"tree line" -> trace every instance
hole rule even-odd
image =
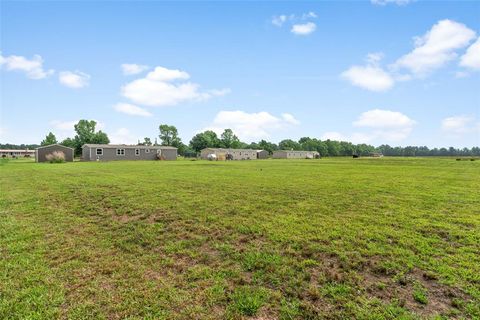
[[[297,141],[290,139],[281,140],[278,144],[264,140],[248,143],[242,142],[231,129],[226,129],[219,137],[214,131],[208,130],[195,135],[188,144],[184,144],[179,136],[177,128],[173,125],[161,124],[159,128],[158,142],[156,137],[153,143],[149,137],[145,137],[143,141],[138,141],[137,145],[157,145],[172,146],[178,148],[178,153],[183,156],[196,156],[203,149],[208,147],[215,148],[249,149],[266,150],[271,154],[276,150],[294,150],[317,151],[322,157],[335,156],[350,156],[355,155],[364,156],[373,153],[380,153],[387,156],[480,156],[480,147],[458,149],[453,147],[445,148],[435,148],[431,149],[425,146],[418,146],[394,147],[384,144],[377,147],[366,144],[354,144],[346,141],[324,140],[307,137],[302,137]],[[100,130],[96,131],[96,122],[92,120],[80,120],[74,127],[76,133],[74,137],[65,139],[59,142],[54,134],[50,131],[41,143],[42,146],[58,143],[73,148],[77,156],[81,154],[83,144],[106,144],[110,142],[108,135]],[[39,145],[26,145],[0,144],[1,149],[34,149]]]

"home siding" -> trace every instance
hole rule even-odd
[[[286,159],[287,157],[287,152],[285,151],[275,151],[274,150],[272,158],[273,157],[275,159]]]
[[[201,150],[201,159],[208,160],[208,155],[213,154],[217,155],[217,160],[225,160],[227,155],[231,155],[233,160],[244,160],[257,159],[257,151],[249,149],[232,149],[210,148],[206,148]]]
[[[167,160],[176,160],[177,158],[177,150],[175,149],[161,149],[161,153],[162,159]]]
[[[82,150],[82,160],[86,161],[93,160],[91,159],[90,158],[90,149],[92,148],[87,147],[83,147]]]
[[[233,156],[233,160],[248,160],[255,159],[257,158],[257,154],[256,150],[247,150],[243,149],[239,150],[234,149],[230,150],[227,153],[232,155]]]
[[[175,149],[149,148],[147,153],[145,148],[123,147],[91,147],[83,148],[89,150],[83,160],[90,161],[96,161],[97,159],[100,161],[132,160],[157,160],[157,150],[161,150],[163,159],[166,160],[176,160],[177,156],[177,150]],[[125,149],[125,155],[117,155],[117,149]],[[96,152],[97,148],[103,149],[103,155],[97,155]],[[139,155],[134,154],[136,149],[139,149]],[[91,158],[89,157],[90,153],[91,149]]]
[[[221,150],[209,148],[206,148],[201,150],[201,159],[206,160],[208,160],[208,155],[210,154],[214,154],[218,157],[219,155],[223,155],[223,158],[226,154],[226,150]]]
[[[257,159],[267,159],[269,155],[268,151],[264,150],[260,150],[262,151],[257,151]]]
[[[314,159],[317,154],[318,156],[318,152],[312,151],[300,151],[294,150],[290,151],[286,150],[280,150],[278,151],[274,151],[273,156],[273,158],[278,159],[305,159],[309,157]]]

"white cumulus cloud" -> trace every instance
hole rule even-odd
[[[169,69],[159,66],[152,71],[148,73],[146,78],[153,81],[164,81],[166,82],[176,80],[185,80],[190,78],[190,76],[187,72],[175,69]]]
[[[409,127],[414,126],[415,122],[407,116],[399,112],[378,109],[374,109],[369,111],[362,113],[359,117],[353,124],[358,127],[383,128],[396,128]]]
[[[298,24],[294,24],[291,29],[291,32],[297,35],[308,35],[312,33],[316,30],[316,24],[312,22],[308,22],[306,23]]]
[[[469,68],[477,70],[480,70],[480,36],[467,50],[465,54],[461,57],[460,61],[460,65],[463,67]]]
[[[122,64],[121,67],[122,71],[124,75],[133,75],[138,74],[148,69],[149,68],[147,65],[131,64]]]
[[[230,89],[213,90],[202,92],[198,84],[187,81],[191,76],[185,71],[163,68],[165,67],[156,67],[153,71],[149,72],[146,77],[135,80],[122,87],[122,95],[135,103],[148,106],[169,106],[176,105],[183,102],[189,102],[209,99],[213,97],[227,94]]]
[[[323,141],[327,139],[341,141],[349,141],[353,143],[370,143],[374,142],[381,143],[395,143],[406,139],[411,133],[416,122],[402,113],[388,110],[374,109],[362,113],[352,124],[358,130],[364,130],[362,131],[355,131],[350,134],[345,134],[333,131],[324,133],[321,138]]]
[[[59,80],[62,85],[72,88],[79,89],[77,88],[82,88],[89,85],[90,75],[87,74],[79,71],[64,71],[59,73]]]
[[[292,114],[288,113],[283,113],[282,116],[283,120],[288,123],[291,124],[296,125],[300,124],[300,121],[295,118]]]
[[[474,117],[465,115],[458,115],[456,116],[448,117],[442,120],[441,125],[442,130],[447,133],[456,135],[460,135],[471,132],[474,132],[477,128],[480,129],[480,127],[476,126],[474,122]]]
[[[416,76],[422,77],[441,67],[458,56],[456,50],[466,47],[476,35],[474,31],[470,29],[463,24],[450,20],[446,19],[437,22],[424,36],[414,38],[415,48],[409,53],[399,58],[393,66],[396,69],[406,69]]]
[[[117,112],[124,113],[129,115],[147,117],[151,117],[152,115],[153,114],[143,108],[139,107],[138,106],[126,103],[118,103],[113,107]]]
[[[374,109],[365,112],[360,115],[357,120],[353,122],[353,126],[370,129],[371,131],[366,134],[372,140],[377,139],[383,141],[388,141],[397,142],[406,139],[411,133],[416,122],[405,115],[399,112],[387,110]]]
[[[34,55],[32,59],[29,59],[22,56],[11,55],[9,56],[2,56],[0,52],[0,66],[8,71],[17,71],[24,72],[28,78],[36,80],[46,78],[54,73],[54,69],[45,70],[43,67],[43,58],[39,55]]]
[[[379,66],[379,61],[383,58],[383,54],[379,53],[371,53],[367,55],[367,65],[363,66],[352,66],[341,74],[342,78],[349,81],[353,85],[365,89],[378,92],[382,91],[386,91],[390,89],[394,86],[395,82],[394,78],[387,72]]]
[[[212,130],[219,134],[223,133],[223,130],[228,128],[232,129],[239,138],[245,141],[252,141],[270,137],[270,133],[289,128],[290,126],[299,124],[300,122],[292,115],[288,113],[285,113],[278,117],[264,111],[255,113],[250,113],[238,110],[236,111],[220,111],[215,117],[211,125],[203,130]]]

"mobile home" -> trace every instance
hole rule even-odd
[[[82,161],[103,161],[126,160],[177,160],[177,148],[169,146],[150,146],[128,145],[98,144],[85,144],[82,148]]]

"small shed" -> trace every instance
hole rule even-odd
[[[43,146],[36,148],[35,153],[35,158],[36,162],[48,162],[47,156],[54,153],[55,152],[60,153],[60,152],[64,154],[65,160],[67,162],[73,162],[74,158],[74,149],[69,147],[64,146],[59,144],[53,144],[51,145]]]

